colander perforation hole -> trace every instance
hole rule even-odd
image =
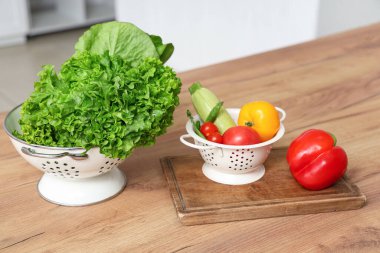
[[[71,169],[75,169],[75,167],[71,167]]]
[[[46,164],[42,163],[43,166],[46,166]]]
[[[53,162],[56,164],[58,164],[58,161]]]
[[[53,170],[55,170],[51,167],[48,169]]]
[[[58,166],[56,166],[56,169],[60,169],[60,167]]]
[[[48,161],[45,163],[50,164],[50,162]]]
[[[62,165],[66,166],[69,164],[65,163]]]

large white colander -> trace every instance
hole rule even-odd
[[[202,167],[202,170],[205,176],[214,181],[219,183],[231,185],[240,185],[254,182],[260,179],[265,174],[265,168],[263,164],[266,160],[272,148],[272,144],[279,140],[284,135],[285,131],[284,125],[282,123],[286,116],[285,111],[277,107],[276,108],[280,115],[280,128],[276,135],[270,140],[257,144],[240,146],[220,144],[208,141],[200,137],[194,132],[192,124],[190,121],[187,122],[186,127],[187,134],[181,136],[179,141],[188,146],[199,150],[202,157],[205,162]],[[227,110],[236,123],[237,121],[240,110],[235,108],[227,109]],[[190,137],[194,139],[194,144],[187,141],[186,138],[190,138]],[[194,116],[194,120],[199,120],[199,115]]]
[[[21,105],[8,113],[4,122],[4,128],[16,150],[22,157],[32,165],[44,173],[38,184],[38,191],[43,198],[51,202],[62,205],[71,206],[79,206],[92,204],[100,202],[115,196],[123,190],[126,185],[126,178],[123,172],[117,166],[122,160],[108,158],[99,152],[99,148],[92,148],[87,152],[82,148],[75,148],[53,147],[29,144],[19,139],[12,134],[15,130],[20,131],[19,122]]]

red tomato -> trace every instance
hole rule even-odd
[[[247,126],[236,126],[228,129],[223,135],[223,144],[232,145],[250,145],[260,143],[261,141],[259,134],[254,130],[251,128]]]
[[[213,133],[218,132],[218,129],[216,125],[211,122],[205,122],[200,128],[201,133],[207,138],[209,136]]]
[[[218,132],[214,132],[212,133],[207,137],[206,137],[209,141],[222,144],[223,142],[223,136]]]

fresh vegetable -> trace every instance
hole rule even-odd
[[[218,132],[215,132],[211,133],[208,137],[207,135],[207,140],[209,140],[209,141],[222,144],[223,142],[223,136]]]
[[[346,170],[348,162],[346,153],[342,148],[336,146],[336,138],[331,134],[322,130],[311,129],[304,132],[293,141],[290,146],[287,153],[287,160],[290,167],[290,170],[295,179],[304,187],[311,190],[321,190],[330,186],[343,176]]]
[[[137,64],[140,60],[150,57],[158,58],[164,63],[169,59],[174,50],[173,44],[163,44],[161,37],[154,35],[149,35],[131,23],[127,23],[114,21],[101,24],[94,25],[81,36],[75,46],[76,52],[88,51],[96,54],[103,55],[106,51],[110,55],[116,55],[129,61],[133,65]]]
[[[80,38],[75,47],[77,52],[62,65],[59,73],[55,73],[53,65],[45,65],[39,75],[39,79],[35,84],[35,90],[22,106],[20,124],[22,132],[14,134],[29,143],[48,146],[93,148],[99,147],[101,153],[109,157],[126,158],[134,148],[154,144],[156,136],[163,134],[173,121],[173,111],[179,103],[178,95],[181,87],[181,81],[170,67],[164,66],[160,59],[165,53],[164,45],[159,45],[156,38],[152,41],[150,36],[130,23],[111,22],[94,26]]]
[[[199,131],[201,127],[201,124],[199,120],[198,119],[195,123],[195,126]]]
[[[223,105],[223,102],[218,102],[210,112],[206,119],[206,122],[214,122],[216,119],[219,113],[219,112]]]
[[[214,93],[212,93],[209,89],[205,88],[198,82],[192,85],[189,89],[191,96],[192,102],[197,112],[201,119],[205,122],[210,113],[220,101],[219,100]],[[216,118],[213,123],[218,127],[220,133],[223,134],[227,129],[236,125],[231,117],[221,104]]]
[[[259,134],[262,142],[266,141],[272,138],[277,132],[279,130],[280,124],[278,113],[274,106],[268,102],[262,101],[251,102],[246,104],[241,108],[238,119],[238,125],[251,127],[254,130]]]
[[[207,140],[218,143],[223,143],[223,138],[221,134],[220,134],[216,125],[211,122],[206,122],[201,126],[200,130]]]
[[[205,122],[205,123],[201,125],[200,130],[203,135],[207,138],[209,136],[213,133],[218,132],[218,128],[213,123],[209,122]]]
[[[194,131],[196,134],[204,139],[206,139],[205,137],[200,130],[200,123],[199,121],[195,122],[193,117],[190,111],[188,109],[187,111],[187,116],[190,120],[193,126]]]
[[[257,132],[255,132],[252,128],[245,126],[236,126],[228,129],[223,135],[223,144],[230,145],[250,145],[260,143],[260,137]]]

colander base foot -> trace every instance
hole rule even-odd
[[[40,180],[37,187],[41,197],[52,203],[65,206],[82,206],[89,205],[105,201],[116,196],[117,195],[122,192],[126,185],[127,181],[124,173],[119,168],[115,167],[109,171],[99,176],[81,179],[72,180],[58,177],[47,174],[44,174]]]
[[[265,173],[265,169],[264,165],[261,165],[257,167],[257,169],[251,172],[244,173],[240,174],[236,174],[224,173],[205,163],[202,167],[203,174],[208,178],[213,181],[218,183],[230,185],[242,185],[252,183],[259,180],[259,179],[263,177]]]

